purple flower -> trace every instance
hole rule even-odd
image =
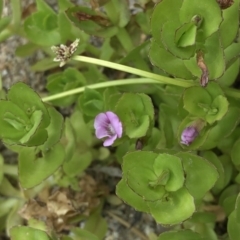
[[[190,127],[185,128],[182,133],[181,136],[181,143],[188,146],[193,142],[198,135],[199,134],[196,128],[192,126],[188,126]]]
[[[108,112],[98,114],[95,119],[94,123],[95,133],[96,137],[99,139],[105,138],[105,140],[103,144],[105,146],[111,146],[117,138],[121,138],[122,134],[122,124],[117,115],[114,113],[110,111],[106,111]]]

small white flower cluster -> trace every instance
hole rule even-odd
[[[59,46],[52,46],[51,49],[56,55],[56,56],[53,60],[53,61],[58,62],[60,62],[60,67],[64,66],[66,63],[72,56],[77,49],[78,45],[80,41],[79,39],[76,39],[73,43],[68,46],[62,44]]]

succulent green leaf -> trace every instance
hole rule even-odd
[[[171,21],[179,21],[179,9],[181,8],[182,2],[183,1],[169,0],[164,0],[160,2],[155,6],[151,19],[151,25],[152,35],[155,40],[156,40],[157,44],[160,44],[161,42],[161,30],[164,23],[170,20]]]
[[[131,138],[137,138],[145,136],[150,127],[152,126],[153,122],[154,111],[152,102],[149,96],[148,96],[144,94],[124,93],[117,103],[117,104],[114,111],[119,117],[123,124],[123,127],[127,136]]]
[[[204,57],[204,60],[208,68],[209,74],[209,79],[217,79],[223,75],[225,70],[225,58],[223,49],[221,41],[219,32],[216,32],[208,38],[207,37],[206,41],[204,45],[206,50]]]
[[[210,36],[219,29],[219,27],[222,21],[222,17],[221,10],[218,4],[215,0],[204,1],[192,0],[184,0],[181,7],[178,12],[179,17],[181,23],[185,23],[191,21],[194,16],[199,15],[203,20],[200,26],[199,25],[199,30],[202,30],[205,39],[206,38]]]
[[[240,225],[240,195],[239,193],[236,200],[235,209],[236,215],[236,219],[237,223],[239,223]]]
[[[39,45],[46,46],[50,46],[57,45],[61,43],[61,38],[58,30],[57,21],[57,17],[55,14],[44,11],[40,11],[35,13],[34,13],[28,17],[26,19],[24,23],[24,29],[27,36],[31,41]]]
[[[183,97],[184,107],[189,113],[199,117],[204,117],[206,116],[211,104],[212,100],[212,99],[209,93],[204,88],[200,87],[190,87],[185,90]]]
[[[218,83],[222,86],[227,87],[231,86],[235,81],[239,72],[240,59],[236,59],[226,70],[223,76],[218,79]]]
[[[106,219],[101,216],[102,209],[101,205],[96,209],[95,209],[87,219],[85,224],[84,229],[94,234],[100,238],[98,239],[104,239],[105,236],[108,228],[107,224]]]
[[[106,38],[114,36],[118,32],[118,28],[114,26],[111,26],[111,24],[107,18],[104,14],[100,12],[96,12],[89,8],[80,6],[75,6],[71,8],[68,8],[65,12],[70,20],[78,27],[83,31],[84,31],[88,34]]]
[[[24,111],[26,115],[30,118],[34,111],[38,110],[42,111],[43,115],[41,123],[40,128],[45,128],[49,125],[50,121],[50,118],[46,107],[37,93],[32,90],[29,86],[21,82],[18,82],[12,86],[8,93],[8,100],[14,103],[15,104]]]
[[[227,229],[229,237],[230,237],[230,240],[238,240],[240,235],[240,224],[237,220],[236,211],[233,211],[230,215],[228,219]]]
[[[76,69],[74,68],[67,68],[64,72],[56,73],[50,75],[47,79],[47,85],[46,87],[50,94],[55,94],[77,88],[85,85],[86,83],[85,77]],[[53,104],[62,107],[71,105],[77,99],[77,95],[71,95],[73,96],[69,96],[53,101]]]
[[[175,156],[167,154],[161,154],[159,155],[158,155],[154,162],[153,167],[155,173],[158,178],[156,183],[161,185],[165,185],[165,189],[170,192],[175,191],[176,191],[182,187],[184,182],[184,174],[181,159]],[[168,174],[167,179],[164,179],[164,173],[165,173],[168,172]]]
[[[175,34],[176,30],[180,28],[181,26],[179,22],[175,21],[167,21],[163,26],[161,30],[161,34],[162,42],[166,50],[173,54],[176,57],[183,59],[188,59],[194,55],[195,51],[195,47],[196,46],[192,45],[186,47],[180,46],[180,47],[176,44],[175,39]],[[180,37],[181,43],[178,44],[184,44],[188,45],[189,43],[186,42],[187,40]],[[193,39],[188,38],[188,40],[192,40]]]
[[[185,185],[189,192],[195,199],[199,199],[203,198],[206,193],[213,187],[218,179],[219,175],[214,165],[213,165],[205,159],[203,158],[190,153],[184,153],[182,152],[175,155],[181,158],[183,163],[183,167],[186,175],[185,184]]]
[[[15,104],[11,102],[3,100],[1,100],[0,109],[0,137],[3,139],[9,139],[15,141],[17,141],[27,133],[26,127],[30,125],[31,125],[29,119],[22,109]]]
[[[22,188],[31,188],[39,184],[44,180],[50,176],[60,167],[63,162],[65,158],[64,148],[61,144],[57,144],[48,151],[39,153],[35,148],[23,148],[19,155],[19,164],[18,162],[19,169],[19,177]],[[42,156],[38,157],[39,154],[42,154]]]
[[[225,68],[225,59],[224,52],[222,46],[220,37],[219,32],[217,32],[212,35],[205,40],[204,46],[198,48],[204,53],[204,61],[207,67],[209,75],[209,80],[214,80],[219,78],[224,74]],[[200,69],[197,64],[197,57],[195,54],[195,56],[189,59],[183,61],[184,64],[187,69],[195,76],[199,78],[200,78],[202,73]]]
[[[223,96],[220,95],[214,99],[212,103],[211,108],[208,112],[207,116],[206,117],[206,121],[211,124],[214,122],[219,120],[223,118],[223,116],[227,113],[228,109],[228,103],[227,99]]]
[[[68,160],[63,163],[63,171],[70,177],[74,177],[83,172],[91,163],[93,157],[91,153],[92,152],[82,152],[81,149],[77,149],[79,148],[75,149],[74,153],[71,159],[66,159]]]
[[[239,158],[240,154],[240,139],[238,139],[234,144],[231,151],[231,157],[232,161],[235,166],[240,166],[240,156]]]
[[[76,136],[73,127],[69,118],[67,118],[65,119],[64,134],[62,138],[61,137],[61,142],[65,149],[65,155],[66,161],[70,161],[73,156],[76,149]]]
[[[158,177],[155,173],[153,167],[154,162],[158,155],[158,154],[151,152],[140,151],[142,152],[132,152],[125,155],[123,159],[123,163],[122,167],[127,184],[134,192],[145,199],[145,200],[154,201],[161,199],[165,193],[164,186],[161,185],[153,184],[158,181]]]
[[[197,27],[193,22],[189,22],[184,24],[179,28],[176,30],[175,35],[175,42],[178,47],[184,47],[193,46],[195,43],[196,39]]]
[[[94,117],[98,114],[103,111],[103,107],[104,107],[103,103],[103,99],[101,95],[98,91],[92,89],[86,88],[83,94],[80,96],[79,101],[79,105],[80,107],[82,112],[88,116]]]
[[[23,240],[21,239],[28,240],[51,240],[51,239],[47,234],[47,233],[41,230],[32,228],[31,227],[21,226],[16,226],[12,228],[11,227],[10,232],[11,240]]]
[[[188,230],[172,231],[168,231],[161,234],[160,235],[157,240],[202,240],[202,236],[197,233],[191,230],[186,229]]]
[[[183,60],[179,58],[177,58],[162,47],[158,45],[154,38],[151,42],[151,45],[149,53],[150,61],[151,59],[152,64],[165,71],[173,76],[176,76],[180,78],[187,79],[191,79],[194,77],[185,65]]]
[[[223,49],[224,48],[225,48],[231,44],[235,39],[237,35],[239,26],[239,0],[235,0],[231,6],[223,11],[222,12],[223,17],[223,21],[220,26],[220,31],[222,42]]]
[[[147,201],[148,207],[149,205],[150,212],[156,221],[161,224],[178,224],[187,219],[191,217],[195,210],[194,198],[191,196],[186,188],[182,188],[178,190],[178,191],[167,194],[163,199],[157,201],[151,202],[153,201]]]
[[[48,127],[46,128],[48,137],[46,142],[44,143],[43,150],[46,151],[57,143],[60,139],[62,135],[63,127],[64,122],[63,117],[56,109],[52,107],[47,107],[50,118],[50,123]]]
[[[94,234],[84,229],[78,228],[74,228],[73,230],[72,228],[73,235],[77,237],[77,239],[86,240],[100,240],[100,238],[99,238]]]
[[[147,212],[149,212],[149,210],[145,200],[137,194],[127,185],[126,180],[123,179],[117,184],[116,189],[116,194],[125,202],[130,205],[135,209],[138,211]]]
[[[225,174],[223,166],[220,160],[214,152],[210,151],[205,151],[204,153],[203,151],[202,157],[206,159],[213,164],[216,168],[218,172],[219,176],[218,181],[217,179],[216,183],[214,187],[214,190],[222,190],[224,188],[225,184]]]
[[[27,134],[22,137],[19,141],[21,144],[24,144],[28,142],[32,136],[33,135],[34,135],[42,120],[43,116],[43,114],[41,110],[37,110],[33,112],[31,116],[32,128],[28,130]]]

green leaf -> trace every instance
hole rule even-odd
[[[232,107],[230,106],[227,112],[220,121],[217,122],[209,131],[209,133],[205,143],[201,146],[201,149],[210,149],[213,147],[218,145],[219,143],[219,139],[224,140],[222,139],[228,136],[233,132],[237,125],[239,121],[240,115],[240,109],[236,107]]]
[[[65,158],[65,155],[63,146],[57,143],[53,148],[46,152],[39,152],[43,156],[38,157],[39,153],[35,148],[25,148],[20,152],[19,157],[19,164],[18,162],[19,170],[19,177],[22,188],[31,188],[39,184],[54,173],[62,164]]]
[[[67,68],[64,72],[60,72],[49,75],[47,79],[47,85],[46,87],[50,94],[54,94],[59,93],[73,89],[86,85],[86,81],[84,77],[77,69],[73,68]],[[68,106],[75,102],[78,96],[76,94],[74,95],[68,96],[63,98],[52,101],[53,104],[59,106],[63,107]]]
[[[206,117],[206,121],[211,124],[215,122],[216,121],[221,120],[227,112],[228,110],[228,102],[226,97],[220,95],[214,99],[212,103],[211,108],[208,112],[208,115]]]
[[[177,77],[185,79],[193,79],[193,75],[191,73],[187,68],[185,65],[183,60],[174,56],[162,47],[160,47],[154,39],[151,41],[151,45],[149,53],[149,57],[153,65],[156,66],[171,75]]]
[[[153,122],[154,111],[153,106],[151,99],[147,95],[143,94],[124,93],[120,99],[119,100],[115,108],[115,112],[119,117],[123,124],[123,127],[127,136],[131,138],[137,138],[145,136],[150,127],[152,126]]]
[[[223,11],[222,10],[223,17],[223,21],[220,26],[220,33],[222,41],[222,45],[224,49],[225,48],[231,44],[235,39],[237,35],[239,26],[238,27],[239,21],[239,0],[235,0],[231,6]]]
[[[9,180],[5,177],[3,177],[3,178],[0,185],[0,193],[5,196],[15,198],[21,198],[22,196],[21,192],[12,185]]]
[[[138,211],[147,212],[149,212],[149,209],[145,200],[133,191],[127,184],[126,180],[123,179],[117,184],[116,189],[116,193],[118,197]]]
[[[162,32],[161,36],[163,45],[164,45],[164,48],[171,53],[176,57],[183,59],[188,59],[194,55],[195,51],[195,45],[191,45],[186,47],[181,46],[181,47],[178,46],[175,41],[175,31],[181,27],[181,24],[177,21],[167,21],[163,26],[161,30]],[[188,42],[187,44],[187,40],[182,38],[180,43],[178,44],[184,44],[182,45],[188,44],[186,45],[191,44]],[[190,40],[190,38],[187,39]]]
[[[5,139],[9,139],[15,141],[17,141],[27,133],[26,126],[31,126],[30,122],[27,116],[22,109],[15,104],[11,102],[3,100],[1,100],[0,103],[0,137],[5,140]]]
[[[88,116],[94,117],[98,114],[103,111],[103,99],[101,94],[97,91],[92,89],[86,88],[85,89],[84,93],[80,96],[79,101],[79,103],[81,111],[82,112]]]
[[[122,170],[123,168],[124,177],[127,181],[127,185],[137,194],[147,200],[151,201],[155,201],[162,198],[165,192],[164,188],[161,184],[153,186],[152,183],[155,183],[158,179],[154,171],[153,166],[154,162],[158,155],[158,154],[151,152],[140,151],[142,152],[134,152],[128,153],[124,156],[123,161]],[[148,161],[145,160],[148,159]]]
[[[53,61],[53,57],[49,57],[51,58],[45,58],[32,65],[31,68],[32,71],[42,72],[56,67],[59,65],[59,62],[55,62]]]
[[[93,157],[92,156],[91,152],[82,152],[81,149],[77,148],[78,149],[75,149],[74,153],[71,159],[64,162],[63,167],[64,172],[70,177],[74,177],[83,172],[91,163]]]
[[[64,122],[63,117],[56,109],[52,107],[48,107],[47,109],[50,117],[50,123],[48,127],[46,128],[48,137],[46,142],[44,143],[43,150],[46,151],[57,143],[60,139],[62,135],[63,130],[63,126]]]
[[[28,130],[27,134],[22,137],[19,141],[21,144],[26,144],[30,139],[36,132],[42,120],[43,116],[42,111],[38,110],[37,110],[33,112],[31,117],[31,121],[33,125],[31,129]]]
[[[94,234],[93,234],[90,232],[84,229],[77,228],[73,228],[75,229],[72,229],[73,233],[77,238],[77,239],[86,240],[101,240]]]
[[[67,118],[65,119],[64,134],[62,138],[61,137],[61,142],[65,147],[64,152],[65,150],[65,157],[68,162],[73,156],[76,149],[76,136],[73,127],[69,118]]]
[[[219,191],[223,189],[225,185],[225,174],[223,166],[220,160],[214,152],[210,151],[206,151],[202,153],[202,157],[206,159],[213,164],[216,168],[218,172],[219,176],[218,180],[217,180],[215,185],[213,191],[215,190],[219,190]]]
[[[230,239],[231,240],[237,240],[239,239],[240,231],[240,224],[237,220],[236,211],[233,211],[230,215],[228,219],[227,229]]]
[[[239,155],[240,157],[239,153],[240,155],[240,139],[236,141],[233,146],[231,152],[231,157],[232,161],[235,166],[240,166],[240,160]]]
[[[28,17],[26,19],[24,23],[24,30],[26,34],[28,39],[29,39],[34,43],[43,46],[48,46],[57,45],[61,43],[61,38],[57,27],[57,17],[55,14],[47,12],[48,11],[41,11],[34,13]]]
[[[150,211],[152,215],[157,222],[161,224],[178,224],[187,219],[190,218],[195,211],[195,208],[194,199],[185,188],[182,188],[178,190],[178,191],[170,193],[160,200],[152,202],[151,201],[147,201]]]
[[[236,218],[237,223],[240,224],[240,194],[238,194],[238,195],[235,206]]]
[[[87,34],[106,38],[114,36],[118,31],[117,27],[111,25],[109,21],[106,16],[102,13],[98,11],[99,12],[96,12],[89,8],[80,6],[76,6],[76,7],[69,8],[65,11],[67,15],[68,18],[78,27],[83,31],[85,31]]]
[[[231,86],[235,81],[239,72],[240,59],[236,59],[226,70],[222,77],[221,76],[218,80],[218,83],[222,86],[227,87]]]
[[[50,118],[47,109],[38,94],[32,90],[29,86],[21,82],[20,82],[13,85],[12,86],[8,93],[8,99],[15,104],[24,111],[26,115],[30,118],[34,112],[35,111],[39,110],[41,111],[43,115],[42,120],[40,126],[40,128],[45,128],[49,125],[50,121]]]
[[[4,159],[2,155],[0,153],[0,184],[1,184],[4,174],[3,170],[4,164]]]
[[[156,41],[157,45],[161,43],[161,34],[160,34],[163,24],[168,21],[179,21],[179,9],[181,8],[182,2],[183,1],[169,0],[164,0],[160,2],[155,6],[151,19],[151,32],[153,37]],[[189,21],[184,21],[187,22]]]
[[[186,174],[185,185],[189,192],[195,199],[199,199],[203,198],[206,193],[214,186],[219,176],[219,175],[214,165],[213,165],[207,161],[205,159],[190,153],[185,153],[181,152],[183,153],[177,153],[176,156],[180,157],[182,160],[185,173]],[[204,176],[208,176],[207,178]]]
[[[195,44],[197,30],[197,26],[193,23],[195,22],[189,22],[184,24],[179,28],[176,30],[175,35],[175,43],[176,43],[178,47],[184,47],[191,46]]]
[[[154,171],[157,177],[158,177],[157,181],[157,185],[165,182],[165,189],[170,192],[175,191],[176,191],[182,187],[183,187],[184,181],[184,174],[181,159],[175,156],[174,156],[167,154],[160,154],[155,160],[153,166]],[[169,174],[164,174],[164,173],[168,173]]]
[[[84,229],[96,235],[99,239],[103,239],[105,237],[107,230],[107,223],[105,219],[101,215],[102,208],[101,205],[95,210],[94,210],[88,218],[86,222],[85,227]]]
[[[10,232],[11,240],[34,240],[51,240],[51,239],[47,234],[46,232],[36,229],[24,226],[17,226],[12,228],[11,227]]]
[[[187,111],[195,116],[201,117],[205,117],[209,109],[209,107],[212,101],[212,99],[210,95],[204,88],[200,87],[190,87],[185,90],[183,98],[184,103],[184,107]]]
[[[181,23],[186,23],[196,15],[200,16],[203,20],[200,26],[199,27],[199,32],[201,29],[204,37],[205,38],[206,38],[210,36],[219,29],[220,23],[221,25],[222,19],[221,10],[218,4],[215,0],[202,1],[194,0],[184,0],[182,4],[181,8],[179,12],[179,16]]]
[[[157,240],[202,240],[202,237],[197,233],[191,230],[186,229],[188,230],[172,231],[168,231],[161,234],[160,235]]]

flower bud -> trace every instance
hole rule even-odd
[[[188,126],[190,127],[185,128],[182,133],[181,136],[181,143],[188,146],[193,142],[198,135],[199,133],[197,129],[193,126]]]

